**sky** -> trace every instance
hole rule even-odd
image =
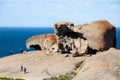
[[[21,27],[53,27],[54,23],[57,22],[63,22],[65,21],[72,22],[76,25],[78,24],[82,24],[89,23],[93,21],[103,19],[107,20],[112,24],[117,27],[120,27],[120,0],[0,0],[0,27]]]

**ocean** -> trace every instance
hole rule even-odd
[[[16,28],[12,28],[14,27],[8,28],[2,28],[4,27],[0,28],[0,58],[3,57],[8,56],[11,54],[9,53],[12,48],[13,54],[21,53],[20,52],[20,48],[21,48],[25,51],[27,50],[26,45],[25,43],[28,38],[32,36],[43,34],[52,33],[54,33],[54,29],[52,28],[20,28],[22,27]],[[117,28],[116,31],[116,39],[117,37],[116,41],[117,45],[117,49],[120,49],[120,42],[119,44],[120,40],[120,28]],[[32,48],[31,50],[33,50]]]
[[[54,29],[52,28],[47,27],[49,28],[19,28],[21,27],[17,28],[12,27],[10,28],[2,28],[4,27],[0,28],[0,58],[3,57],[10,55],[10,50],[14,51],[13,52],[13,54],[21,53],[20,52],[20,48],[22,48],[25,52],[27,50],[25,42],[26,42],[26,41],[29,37],[37,35],[51,33],[49,34],[54,33]]]
[[[120,28],[116,28],[116,48],[119,49],[120,49]]]

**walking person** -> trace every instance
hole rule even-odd
[[[21,47],[20,49],[20,53],[23,53],[23,49]]]
[[[27,72],[26,68],[24,66],[24,72],[26,75]]]
[[[21,71],[23,71],[23,66],[21,64]]]
[[[11,48],[10,51],[10,55],[13,55],[13,52]]]

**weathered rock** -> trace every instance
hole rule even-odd
[[[57,42],[55,35],[51,34],[42,34],[44,35],[33,36],[26,40],[26,45],[29,50],[30,47],[34,47],[36,49],[40,49],[44,50],[49,49],[53,46],[52,45],[56,44]]]
[[[54,31],[55,35],[49,35],[51,34],[44,35],[34,36],[30,38],[26,41],[26,45],[29,49],[29,47],[33,47],[37,49],[47,50],[45,49],[47,49],[51,51],[56,52],[58,51],[64,53],[69,53],[83,55],[85,53],[96,53],[98,51],[102,51],[107,50],[111,47],[115,47],[116,43],[116,39],[115,35],[116,35],[115,27],[107,21],[105,20],[98,20],[100,21],[95,21],[89,24],[86,24],[74,26],[74,24],[70,22],[59,22],[54,24]]]
[[[81,67],[80,65],[78,72],[76,76],[73,80],[120,80],[120,51],[118,50],[116,50],[112,48],[113,49],[111,49],[108,51],[100,52],[97,54],[91,57],[85,61],[82,65]]]
[[[16,78],[20,77],[26,80],[43,80],[44,78],[55,77],[62,75],[63,75],[66,73],[71,73],[71,71],[77,74],[73,79],[74,80],[120,80],[120,51],[113,48],[112,48],[108,50],[110,51],[100,52],[97,53],[97,54],[90,57],[85,56],[79,57],[75,57],[75,58],[68,56],[70,57],[65,57],[66,54],[62,54],[52,55],[49,56],[45,55],[45,51],[37,51],[29,52],[22,54],[18,54],[10,56],[4,58],[0,58],[0,77],[9,77]],[[26,67],[28,73],[26,74],[25,75],[23,71],[20,71],[20,67],[21,65],[24,67]],[[80,68],[78,64],[78,63],[81,63]],[[75,71],[76,67],[78,72]]]
[[[65,52],[69,52],[74,53],[79,52],[79,54],[82,54],[87,52],[87,47],[88,45],[86,40],[81,33],[75,32],[73,30],[74,26],[73,23],[69,22],[58,22],[60,23],[55,23],[54,27],[55,25],[55,33],[57,37],[57,41],[59,50],[60,51],[63,53]]]
[[[51,46],[53,47],[50,48],[50,51],[54,52],[58,52],[59,51],[58,46],[59,45],[55,44]]]
[[[75,65],[75,64],[79,62],[87,59],[87,57],[77,57],[75,58],[71,57],[67,57],[66,59],[65,55],[67,54],[50,55],[50,56],[45,55],[45,51],[44,50],[42,51],[33,51],[22,54],[18,54],[10,56],[4,58],[0,58],[0,77],[4,77],[17,78],[22,78],[26,80],[43,80],[44,78],[55,77],[60,76],[58,75],[63,75],[67,73],[70,73],[73,69]],[[21,65],[27,69],[27,73],[25,75],[24,72],[20,70]]]
[[[115,38],[116,34],[115,27],[107,21],[105,20],[98,20],[100,21],[95,21],[89,24],[86,24],[75,26],[73,30],[76,32],[83,34],[83,38],[84,37],[87,39],[89,47],[93,49],[99,50],[104,51],[102,50],[107,50],[111,47],[115,47],[116,43],[116,36]]]
[[[95,21],[89,24],[85,24],[76,26],[69,26],[73,24],[74,23],[69,23],[65,22],[55,23],[55,33],[57,37],[58,49],[59,47],[60,51],[64,53],[64,52],[79,53],[80,55],[86,53],[96,53],[98,51],[102,51],[107,50],[111,47],[115,47],[116,43],[116,39],[115,34],[116,36],[115,27],[107,21],[105,20],[98,20],[100,21]]]
[[[75,25],[71,22],[57,22],[59,23],[55,23],[54,26],[54,33],[58,35],[58,36],[62,35],[66,35],[66,32],[71,32],[72,31],[71,28]]]

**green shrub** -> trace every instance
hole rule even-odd
[[[0,76],[0,80],[26,80],[24,79],[17,78],[15,79],[13,78],[1,77]]]
[[[75,65],[75,69],[79,68],[82,64],[84,61],[82,61],[80,62]]]
[[[0,80],[15,80],[13,78],[1,77]]]
[[[70,80],[69,76],[65,75],[62,75],[58,77],[58,80]]]
[[[17,78],[14,80],[24,80],[26,79]]]
[[[42,80],[72,80],[74,76],[73,74],[67,73],[65,75],[61,75],[57,77],[53,77],[44,79]]]
[[[44,79],[42,80],[58,80],[57,77],[53,77]]]

